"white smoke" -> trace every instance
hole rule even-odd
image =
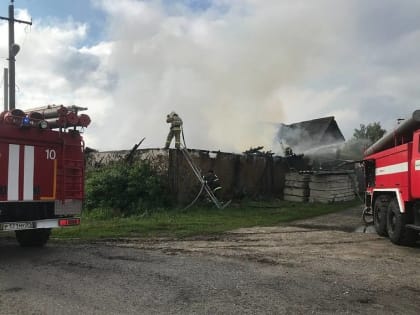
[[[304,78],[312,58],[324,50],[333,31],[318,22],[320,12],[315,4],[303,6],[282,1],[266,1],[262,4],[256,1],[215,1],[212,7],[198,13],[180,5],[169,7],[158,1],[152,2],[128,0],[118,1],[97,1],[97,5],[104,10],[109,18],[109,35],[112,40],[112,51],[109,57],[109,67],[117,76],[117,86],[111,91],[116,109],[107,113],[105,120],[109,120],[117,114],[122,121],[112,133],[114,139],[129,144],[144,136],[148,145],[163,146],[168,127],[164,121],[165,115],[174,109],[183,118],[186,141],[189,147],[231,151],[243,151],[252,146],[264,145],[267,150],[274,149],[276,129],[275,123],[285,120],[283,99],[279,88]],[[99,133],[107,134],[105,124]]]
[[[334,116],[347,139],[359,124],[398,118],[400,111],[410,113],[420,96],[416,83],[420,80],[419,62],[416,53],[419,47],[419,18],[404,19],[408,15],[416,17],[420,11],[415,3],[403,6],[397,1],[353,1],[225,0],[206,1],[208,8],[195,9],[183,4],[189,1],[91,0],[106,16],[105,41],[93,46],[84,46],[90,25],[78,23],[77,18],[52,24],[44,20],[35,20],[30,33],[22,25],[16,24],[16,42],[23,47],[17,58],[18,107],[25,108],[49,104],[75,104],[88,107],[93,122],[86,132],[87,145],[101,150],[130,148],[142,138],[147,137],[142,147],[163,147],[168,129],[165,119],[166,114],[174,110],[183,118],[187,145],[193,148],[239,152],[264,144],[266,150],[279,151],[275,138],[278,122],[287,124],[327,116]],[[385,11],[399,11],[404,23],[383,23],[378,7]],[[7,43],[5,39],[0,44],[0,57],[7,58]],[[0,36],[7,39],[7,23],[0,23]],[[17,18],[30,20],[30,12],[17,11]]]

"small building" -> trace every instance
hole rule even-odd
[[[287,125],[281,123],[277,136],[278,139],[284,146],[291,147],[294,152],[301,153],[321,147],[342,143],[346,140],[339,128],[334,116],[330,116],[291,124]]]

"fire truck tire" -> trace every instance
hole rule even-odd
[[[387,215],[387,231],[390,239],[392,243],[399,245],[411,245],[415,243],[417,238],[415,231],[406,228],[405,226],[407,222],[406,218],[407,218],[405,213],[401,213],[397,201],[394,197],[389,204]]]
[[[387,211],[390,200],[389,196],[385,195],[379,195],[376,199],[374,205],[373,214],[373,218],[375,229],[378,235],[383,236],[387,236]]]
[[[51,233],[51,229],[35,229],[33,230],[27,230],[15,231],[15,235],[18,242],[22,247],[41,247],[45,245],[49,239]]]

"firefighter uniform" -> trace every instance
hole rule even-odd
[[[213,170],[209,170],[206,175],[202,176],[204,181],[205,181],[208,186],[212,191],[215,196],[217,192],[222,189],[221,184],[220,186],[220,181],[218,177],[214,172]]]
[[[174,112],[169,113],[167,116],[166,122],[171,124],[170,130],[166,140],[165,149],[168,149],[173,138],[175,137],[175,146],[178,150],[180,147],[180,136],[182,128],[182,123],[183,125],[182,119]]]

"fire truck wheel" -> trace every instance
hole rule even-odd
[[[51,229],[35,229],[33,230],[27,230],[15,231],[16,238],[21,247],[41,247],[45,245],[49,239],[51,233]]]
[[[394,197],[390,202],[387,213],[387,229],[390,240],[395,244],[400,245],[410,245],[416,242],[416,236],[415,232],[405,227],[406,223],[406,213],[401,213],[397,201]]]
[[[389,196],[385,195],[381,195],[376,198],[374,205],[373,214],[373,218],[375,229],[378,235],[383,236],[387,236],[387,210],[389,203]]]

